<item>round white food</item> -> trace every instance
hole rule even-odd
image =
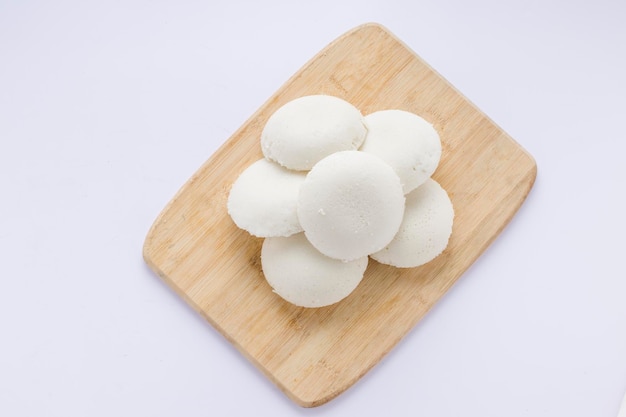
[[[381,263],[403,268],[408,268],[420,266],[436,258],[447,246],[452,230],[454,212],[451,200],[445,190],[433,179],[428,178],[426,182],[406,196],[406,207],[403,221],[397,234],[391,242],[382,250],[371,255],[372,258]]]
[[[408,193],[423,183],[430,177],[438,166],[441,155],[441,142],[438,134],[431,124],[419,116],[403,110],[383,110],[371,114],[365,117],[369,129],[367,137],[361,148],[363,152],[371,153],[381,158],[393,168],[400,178],[403,185],[404,193]]]
[[[251,234],[258,237],[288,236],[302,231],[297,215],[297,201],[299,188],[305,178],[305,173],[290,171],[265,159],[261,159],[252,164],[242,172],[231,188],[227,204],[228,213],[238,227],[247,231]]]
[[[297,208],[298,217],[306,236],[314,247],[327,256],[337,259],[347,261],[359,258],[380,250],[392,240],[399,228],[403,216],[405,200],[400,180],[391,167],[375,156],[358,151],[343,151],[331,155],[318,162],[308,174],[300,189]]]
[[[368,263],[367,256],[358,259],[350,262],[344,262],[324,256],[311,245],[302,233],[286,237],[266,238],[263,243],[261,257],[263,273],[266,279],[275,292],[284,299],[293,304],[304,307],[320,307],[333,304],[345,298],[355,289],[362,279]]]
[[[295,170],[309,170],[321,159],[335,152],[358,149],[364,141],[367,131],[363,116],[358,109],[351,104],[337,97],[324,95],[313,95],[298,98],[287,103],[278,109],[268,120],[261,134],[261,145],[264,156],[287,168]]]

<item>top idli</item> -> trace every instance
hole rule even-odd
[[[313,95],[297,98],[287,103],[274,112],[267,122],[261,134],[261,148],[265,157],[289,169],[301,171],[309,171],[318,161],[331,154],[341,151],[358,149],[365,139],[367,132],[366,124],[361,113],[356,107],[344,100],[337,97],[325,95]]]

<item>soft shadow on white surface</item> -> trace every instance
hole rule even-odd
[[[625,149],[623,119],[626,28],[626,6],[619,2],[477,2],[458,1],[234,2],[217,5],[207,2],[0,2],[0,228],[0,248],[4,284],[0,296],[0,415],[20,416],[203,415],[448,416],[615,416],[626,386],[626,276],[623,271]],[[181,185],[279,86],[331,40],[355,26],[370,21],[382,22],[533,155],[539,167],[538,180],[525,205],[499,238],[399,346],[357,384],[333,402],[316,409],[302,409],[292,404],[284,395],[142,264],[141,248],[150,224]]]

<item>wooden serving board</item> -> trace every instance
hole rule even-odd
[[[446,292],[504,228],[529,193],[536,175],[536,164],[529,154],[400,41],[378,24],[367,24],[350,31],[330,44],[287,81],[187,182],[157,218],[146,239],[143,254],[148,265],[288,396],[302,407],[313,407],[331,400],[355,383],[401,340]],[[371,260],[362,283],[349,297],[332,306],[316,309],[296,308],[274,294],[262,275],[260,260],[261,239],[253,238],[235,226],[226,212],[227,196],[232,183],[247,166],[262,157],[259,141],[261,131],[268,117],[287,101],[308,94],[326,94],[338,96],[352,103],[365,114],[384,109],[403,109],[420,115],[432,123],[440,134],[443,146],[442,159],[434,177],[449,192],[456,214],[452,237],[445,252],[429,264],[415,269],[396,269]]]

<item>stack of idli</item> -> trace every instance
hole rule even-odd
[[[336,303],[348,296],[362,280],[370,257],[378,262],[401,268],[417,267],[432,260],[444,251],[451,235],[454,212],[448,193],[431,177],[437,168],[441,155],[441,141],[434,127],[418,115],[402,110],[383,110],[365,116],[354,106],[341,98],[325,95],[299,97],[283,105],[267,121],[260,140],[264,158],[247,167],[232,185],[227,204],[228,213],[236,225],[254,236],[264,238],[261,254],[262,270],[267,281],[277,295],[289,302],[302,307],[322,307]]]

